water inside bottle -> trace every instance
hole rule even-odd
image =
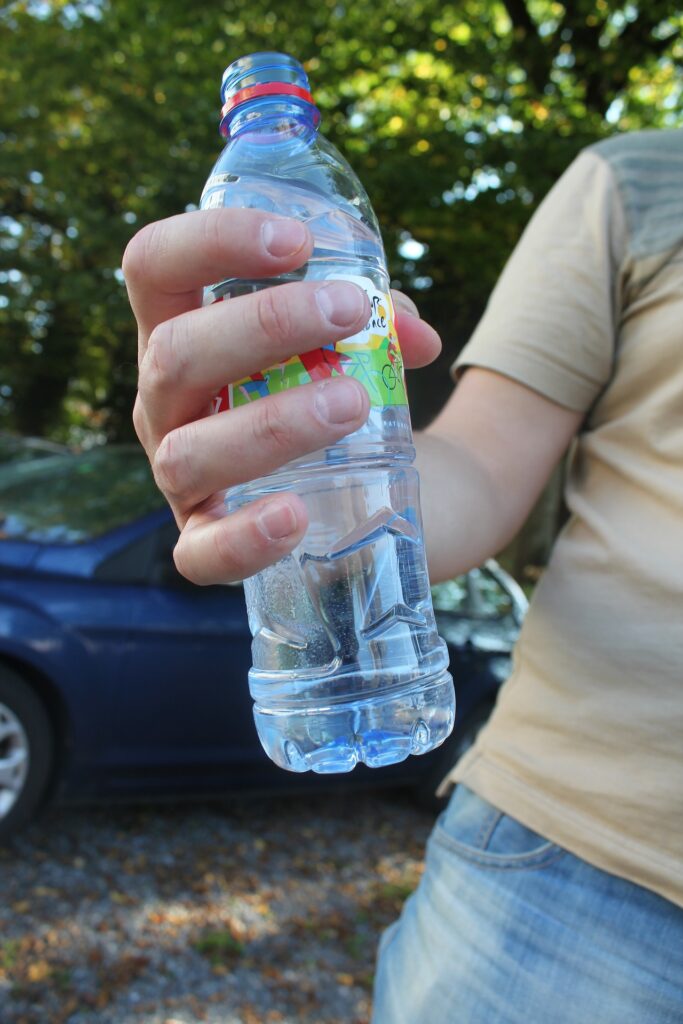
[[[332,447],[297,460],[269,477],[232,490],[226,497],[229,511],[268,493],[292,489],[306,502],[310,527],[296,551],[244,583],[253,642],[253,665],[249,679],[258,734],[267,753],[279,766],[293,771],[346,772],[361,761],[376,768],[434,748],[448,736],[453,726],[455,705],[446,646],[437,634],[431,603],[419,508],[419,490],[408,408],[404,404],[372,409],[364,427]],[[306,222],[316,238],[313,256],[303,269],[275,280],[229,280],[215,285],[210,296],[214,301],[297,280],[331,279],[352,274],[370,279],[384,293],[390,288],[376,231],[351,202],[331,205],[329,185],[299,187],[289,167],[287,181],[264,173],[208,183],[203,205],[236,205],[287,212]]]

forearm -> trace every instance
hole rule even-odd
[[[526,514],[522,508],[515,516],[511,503],[505,501],[489,471],[466,444],[427,433],[416,434],[417,466],[420,474],[422,506],[427,554],[431,581],[435,583],[459,574],[479,565],[502,550],[523,523]]]
[[[421,498],[431,579],[436,582],[468,570],[500,552],[522,526],[547,481],[581,423],[582,414],[556,404],[528,388],[496,373],[473,367],[465,375],[444,410],[429,428],[416,436],[417,464],[421,479]]]

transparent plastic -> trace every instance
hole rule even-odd
[[[423,543],[418,480],[407,404],[374,406],[364,426],[331,447],[299,459],[267,477],[230,490],[225,498],[229,512],[265,494],[294,490],[306,504],[310,525],[301,543],[289,556],[244,582],[252,641],[253,665],[249,677],[256,725],[263,747],[274,762],[290,771],[349,772],[360,760],[371,766],[387,765],[438,747],[453,729],[455,702],[446,649],[436,630]],[[238,104],[224,119],[222,128],[230,137],[203,190],[201,207],[252,207],[298,218],[306,223],[315,238],[314,254],[302,270],[275,280],[224,280],[210,288],[207,301],[216,301],[293,280],[359,276],[388,297],[389,285],[380,231],[365,191],[346,161],[317,130],[319,117],[313,104],[288,95],[268,95]],[[254,83],[279,81],[309,87],[301,65],[283,54],[258,54],[233,64],[224,77],[223,99]]]

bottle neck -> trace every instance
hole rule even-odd
[[[285,137],[315,135],[320,119],[318,109],[310,103],[287,96],[275,95],[257,98],[241,104],[230,113],[226,126],[229,140],[249,132],[265,132],[271,135],[281,134]]]

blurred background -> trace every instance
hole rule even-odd
[[[3,98],[0,169],[0,429],[80,445],[132,439],[131,411],[136,378],[135,333],[120,267],[124,245],[143,224],[192,208],[222,144],[218,131],[220,77],[226,64],[251,50],[284,49],[303,61],[322,115],[322,130],[343,151],[364,183],[380,220],[394,284],[408,292],[443,336],[444,352],[435,365],[412,374],[409,382],[414,423],[420,427],[436,414],[451,389],[448,366],[467,339],[514,244],[544,194],[582,147],[613,132],[681,124],[681,14],[669,0],[626,3],[609,0],[465,0],[458,4],[435,0],[302,0],[290,5],[264,0],[235,0],[188,9],[180,0],[59,2],[30,0],[0,9],[0,80]],[[557,486],[540,510],[550,527],[509,561],[515,572],[542,558],[557,515]]]
[[[256,742],[244,679],[229,690],[215,664],[245,674],[250,646],[242,593],[232,588],[189,589],[172,568],[173,525],[133,434],[131,416],[136,378],[136,334],[120,267],[126,242],[145,223],[193,208],[222,144],[218,131],[221,72],[235,58],[256,50],[285,50],[304,62],[326,133],[363,180],[382,227],[393,284],[409,293],[443,337],[444,353],[434,365],[409,375],[414,425],[425,426],[451,393],[448,367],[468,338],[506,259],[540,200],[582,147],[616,132],[683,126],[683,15],[670,0],[461,0],[296,0],[229,0],[192,7],[177,0],[27,1],[0,7],[0,704],[0,838],[6,839],[52,795],[155,796],[237,789],[272,793],[287,774],[270,769]],[[561,521],[560,468],[521,534],[502,558],[512,577],[494,564],[434,591],[440,631],[449,644],[460,709],[453,740],[432,762],[417,757],[385,785],[409,781],[421,804],[305,784],[296,801],[248,799],[226,813],[198,803],[171,809],[55,811],[0,854],[0,1020],[5,1024],[161,1024],[368,1021],[375,941],[420,877],[423,845],[434,818],[434,781],[476,735],[506,674],[527,601],[513,577],[532,583]]]
[[[220,77],[226,64],[253,50],[283,49],[303,60],[322,116],[322,130],[341,149],[363,181],[379,216],[394,283],[411,294],[444,337],[445,350],[439,365],[412,375],[411,402],[418,425],[433,415],[450,390],[446,368],[470,333],[504,262],[539,201],[580,148],[613,132],[681,124],[681,15],[670,0],[625,3],[608,0],[464,0],[459,4],[434,0],[300,0],[295,4],[275,4],[270,0],[239,0],[188,7],[178,0],[59,2],[31,1],[4,5],[0,13],[0,80],[3,98],[0,180],[0,427],[72,443],[132,438],[131,409],[135,381],[134,330],[120,270],[122,252],[129,238],[145,223],[192,208],[222,144],[218,131]]]

